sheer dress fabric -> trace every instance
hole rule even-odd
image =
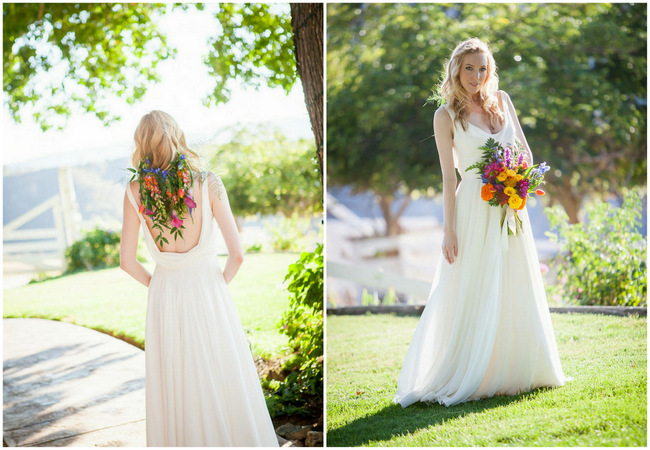
[[[207,179],[201,189],[202,226],[198,244],[186,253],[160,251],[142,215],[138,214],[148,248],[156,264],[149,288],[145,335],[146,383],[146,430],[148,446],[216,446],[277,447],[278,443],[245,334],[232,300],[217,258],[217,228],[210,204]],[[138,207],[131,189],[127,187],[127,195],[137,212]]]

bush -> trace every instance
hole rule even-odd
[[[278,326],[281,332],[289,337],[289,343],[293,352],[283,365],[283,371],[288,374],[283,381],[267,381],[265,387],[271,390],[271,396],[267,398],[267,404],[272,416],[295,414],[303,415],[322,414],[323,400],[323,254],[323,245],[319,244],[314,252],[303,252],[298,261],[290,265],[285,281],[289,281],[288,290],[291,294],[289,307]]]
[[[646,274],[646,257],[647,240],[638,230],[641,213],[641,197],[639,192],[630,191],[625,195],[623,204],[619,209],[601,200],[587,207],[587,219],[585,224],[569,224],[567,216],[560,207],[546,208],[552,230],[557,229],[557,233],[547,232],[547,236],[560,244],[560,251],[552,263],[557,264],[559,288],[564,297],[583,305],[597,305],[646,306],[647,281]]]
[[[67,272],[74,272],[80,270],[90,270],[109,267],[119,266],[120,262],[119,255],[121,233],[102,229],[98,227],[93,230],[86,233],[84,238],[74,243],[66,249]]]

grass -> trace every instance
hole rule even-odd
[[[82,272],[3,291],[3,317],[34,317],[65,321],[106,332],[142,348],[144,344],[144,334],[147,294],[147,290],[119,268],[113,268],[91,272]],[[287,344],[286,336],[280,334],[276,326],[288,305],[288,294],[282,286],[289,265],[299,257],[296,253],[248,254],[242,267],[230,286],[232,297],[255,354],[268,356],[280,353]],[[147,264],[148,270],[153,271],[153,264]],[[225,264],[225,256],[220,262],[223,268]]]
[[[392,315],[327,316],[327,446],[643,446],[647,444],[647,337],[646,318],[569,314],[551,314],[564,372],[575,379],[561,388],[541,389],[520,395],[488,399],[447,407],[440,405],[417,403],[405,409],[392,403],[400,370],[418,318]]]

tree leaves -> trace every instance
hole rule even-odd
[[[36,119],[43,131],[55,125],[62,129],[75,107],[93,113],[106,124],[120,119],[109,112],[108,99],[112,96],[119,96],[131,104],[145,94],[147,83],[159,81],[155,69],[159,62],[173,55],[175,51],[167,46],[165,37],[157,29],[152,17],[168,9],[166,5],[154,4],[134,4],[8,3],[3,5],[3,85],[7,98],[6,103],[14,120],[21,122],[24,106],[30,105]]]
[[[209,69],[209,73],[215,77],[216,83],[213,91],[206,100],[207,105],[224,103],[229,100],[231,92],[230,81],[236,79],[245,84],[258,88],[263,82],[270,87],[280,87],[288,93],[297,79],[297,75],[291,28],[291,21],[288,5],[222,3],[216,16],[221,25],[221,33],[209,40],[210,50],[205,62]]]

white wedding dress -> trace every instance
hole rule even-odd
[[[139,214],[147,245],[156,265],[149,287],[145,334],[146,384],[146,425],[148,446],[254,446],[277,447],[278,443],[244,331],[232,301],[217,258],[217,231],[209,200],[207,179],[203,182],[201,203],[203,223],[198,244],[187,253],[160,252],[143,217]],[[138,208],[131,189],[127,187],[127,195],[137,212]]]
[[[469,123],[466,131],[454,121],[453,158],[462,178],[456,192],[454,223],[458,241],[458,256],[451,265],[442,256],[436,271],[429,299],[417,326],[400,374],[394,402],[406,407],[417,401],[436,402],[447,406],[497,395],[512,395],[540,387],[564,385],[566,379],[561,367],[531,227],[526,209],[517,212],[523,223],[523,234],[508,236],[506,231],[501,229],[501,208],[491,206],[481,198],[482,181],[475,169],[465,173],[466,168],[479,161],[482,156],[481,146],[491,137],[505,145],[515,141],[515,131],[509,111],[505,107],[506,123],[499,133],[491,134]],[[447,109],[453,121],[454,112]]]

